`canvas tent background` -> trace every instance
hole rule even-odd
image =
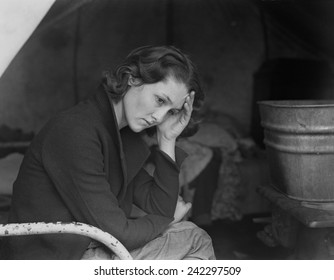
[[[332,3],[320,4],[327,1],[309,1],[318,2],[317,9],[291,1],[211,0],[162,0],[158,1],[150,0],[115,0],[75,1],[57,0],[48,13],[3,74],[0,80],[1,101],[0,106],[0,116],[1,124],[30,131],[38,131],[48,118],[57,112],[74,104],[94,91],[104,69],[115,67],[130,50],[141,45],[170,43],[182,49],[191,56],[199,68],[207,95],[207,104],[210,109],[219,111],[236,120],[244,134],[249,132],[253,97],[253,75],[265,60],[277,57],[324,58],[332,62],[331,45],[334,41],[328,31],[333,23],[329,16],[334,7]],[[301,39],[295,28],[281,23],[287,12],[291,13],[287,19],[295,18],[295,22],[301,19],[302,27],[305,20],[301,15],[316,22],[321,21],[321,32],[313,25],[313,30],[321,40],[310,41]],[[278,7],[280,2],[286,9],[279,14],[274,6]],[[327,16],[319,17],[325,9]],[[313,45],[314,41],[318,42],[318,46]],[[310,13],[315,10],[318,14]]]

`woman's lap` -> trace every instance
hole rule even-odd
[[[171,260],[194,259],[201,260],[199,259],[207,260],[205,259],[213,260],[215,257],[211,239],[205,231],[189,221],[184,221],[172,225],[167,228],[165,232],[142,247],[141,247],[130,252],[133,258],[139,260],[151,259],[162,260]],[[95,248],[91,248],[87,250],[82,259],[120,259],[106,250],[106,247],[100,246]]]

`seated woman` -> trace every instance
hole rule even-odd
[[[174,47],[153,47],[149,46],[135,49],[113,73],[106,72],[99,90],[93,96],[70,109],[57,115],[50,120],[34,139],[26,154],[13,187],[12,204],[9,223],[36,222],[70,222],[74,221],[89,224],[108,232],[121,241],[135,259],[215,259],[210,236],[190,222],[181,222],[191,205],[178,197],[179,187],[179,169],[185,154],[174,145],[178,136],[197,125],[192,111],[198,110],[204,98],[195,67],[187,57]],[[90,259],[94,258],[111,259],[116,258],[100,244],[96,244],[87,237],[68,234],[64,235],[42,235],[19,237],[8,237],[4,239],[3,257],[7,259]],[[151,177],[143,167],[151,152],[141,138],[140,132],[154,129],[158,147],[153,153],[155,164],[155,172]],[[129,218],[133,204],[144,210],[148,215],[134,219]]]

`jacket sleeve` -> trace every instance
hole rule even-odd
[[[176,160],[175,162],[164,152],[158,149],[154,149],[153,154],[153,161],[155,169],[154,170],[153,177],[143,168],[134,179],[134,202],[136,205],[147,213],[160,215],[173,218],[179,192],[179,178],[180,166],[187,155],[184,151],[177,147],[175,148]]]
[[[127,218],[125,213],[119,206],[119,202],[111,190],[104,168],[102,149],[99,137],[98,132],[94,130],[94,126],[88,126],[84,120],[72,123],[67,120],[63,120],[51,128],[45,137],[42,149],[41,159],[44,167],[47,173],[65,204],[74,217],[75,221],[86,223],[97,227],[113,235],[124,244],[127,249],[131,250],[142,246],[160,234],[169,224],[173,220],[172,216],[166,216],[150,214],[134,220]]]

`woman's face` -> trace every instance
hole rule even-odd
[[[145,129],[159,124],[165,120],[169,115],[177,113],[182,110],[185,99],[188,94],[188,91],[184,83],[176,81],[174,78],[168,78],[167,80],[152,84],[144,84],[140,86],[135,86],[135,83],[129,82],[130,87],[123,99],[123,109],[125,121],[134,132],[139,132]]]

